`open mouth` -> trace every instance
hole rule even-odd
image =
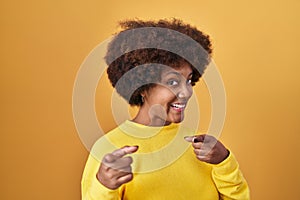
[[[186,106],[186,103],[172,103],[170,106],[175,110],[180,112],[184,110]]]

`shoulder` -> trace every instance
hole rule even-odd
[[[121,141],[126,139],[123,139],[124,135],[120,129],[118,128],[120,127],[116,127],[99,138],[98,138],[92,147],[90,153],[93,157],[99,161],[103,158],[105,154],[110,153],[119,148],[122,147],[121,144],[117,144],[114,142],[118,140],[115,139],[118,138],[120,142]]]

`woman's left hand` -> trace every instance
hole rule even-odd
[[[212,164],[218,164],[225,160],[228,156],[229,152],[222,143],[212,136],[210,135],[197,135],[195,136],[188,136],[184,138],[186,141],[191,142],[194,149],[194,153],[195,153],[198,160]]]

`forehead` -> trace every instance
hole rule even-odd
[[[190,65],[186,63],[181,64],[179,67],[174,68],[170,67],[163,68],[165,69],[162,72],[162,77],[163,77],[169,74],[172,74],[177,75],[175,74],[181,75],[185,77],[186,77],[190,76],[193,71]]]

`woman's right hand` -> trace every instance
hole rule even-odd
[[[133,175],[131,166],[132,162],[133,162],[132,157],[128,156],[124,157],[125,155],[133,153],[137,151],[138,150],[138,146],[126,146],[119,149],[118,149],[111,153],[105,155],[100,166],[97,174],[97,178],[101,184],[108,188],[113,190],[119,188],[121,185],[130,181],[133,179]]]

